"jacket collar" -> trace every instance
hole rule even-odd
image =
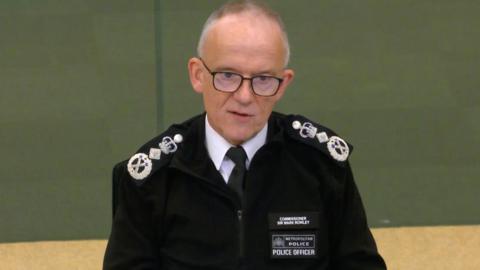
[[[169,166],[211,183],[218,185],[219,182],[225,184],[224,180],[218,171],[217,171],[213,162],[210,158],[205,145],[205,112],[191,121],[184,138],[182,145],[172,159]],[[259,151],[265,148],[273,147],[280,144],[284,140],[282,124],[283,119],[283,115],[273,112],[269,119],[267,134],[267,143],[261,147]]]

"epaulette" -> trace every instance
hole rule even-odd
[[[151,175],[159,169],[168,164],[182,142],[185,131],[186,130],[179,125],[173,125],[164,132],[142,146],[128,161],[127,166],[127,170],[132,179],[139,185],[143,184],[148,178]]]
[[[294,139],[317,149],[334,160],[338,165],[345,165],[346,161],[354,148],[331,130],[312,121],[300,115],[289,115],[286,119],[286,130],[288,135]]]

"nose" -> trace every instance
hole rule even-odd
[[[252,101],[254,97],[253,89],[251,87],[251,80],[247,79],[244,79],[238,90],[234,92],[234,98],[241,103],[247,104],[248,103],[252,102]]]

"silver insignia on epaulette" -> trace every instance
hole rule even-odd
[[[176,134],[173,139],[175,143],[181,143],[183,140],[183,136],[180,134]]]
[[[127,169],[132,178],[136,179],[137,180],[141,180],[148,176],[150,173],[152,169],[152,162],[148,156],[146,154],[142,153],[137,153],[129,159],[127,166]]]
[[[336,136],[331,136],[327,144],[327,147],[330,153],[333,158],[339,161],[346,161],[349,155],[349,147],[347,143],[342,139]]]
[[[333,136],[329,137],[325,131],[317,133],[318,129],[312,123],[308,122],[303,123],[303,125],[300,121],[296,120],[291,123],[294,130],[299,130],[299,135],[304,138],[317,138],[319,143],[327,143],[327,148],[329,151],[331,156],[336,160],[340,161],[344,161],[348,158],[350,150],[348,144],[344,140],[337,136]]]
[[[325,132],[324,132],[317,134],[317,130],[318,130],[312,123],[308,122],[303,123],[303,125],[300,121],[296,120],[292,122],[292,126],[294,130],[299,130],[299,135],[304,138],[314,138],[317,136],[318,140],[322,143],[328,141],[328,137]],[[327,139],[325,141],[325,135]]]
[[[302,126],[302,124],[298,121],[296,120],[292,122],[292,127],[296,130],[300,129]]]
[[[177,145],[173,139],[171,137],[167,136],[162,139],[162,142],[159,143],[159,147],[162,152],[166,154],[172,153],[176,151],[177,149]]]
[[[162,149],[156,148],[150,148],[149,154],[149,158],[151,159],[158,160],[160,159],[162,151],[160,150]]]
[[[300,130],[300,136],[302,136],[304,138],[314,138],[316,134],[317,130],[317,128],[312,124],[308,122],[305,122],[302,126]]]
[[[316,135],[316,136],[318,140],[320,143],[324,143],[330,140],[329,139],[329,138],[327,134],[325,133],[327,132],[321,132],[317,134]]]

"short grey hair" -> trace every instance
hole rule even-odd
[[[290,47],[287,33],[283,22],[279,14],[263,3],[252,0],[239,0],[235,1],[230,1],[225,4],[218,9],[211,13],[211,14],[206,21],[203,27],[197,47],[197,53],[200,58],[203,54],[203,49],[206,37],[212,25],[220,19],[227,15],[238,14],[249,12],[257,12],[276,23],[281,30],[285,51],[286,51],[284,64],[287,66],[289,62],[290,58]]]

